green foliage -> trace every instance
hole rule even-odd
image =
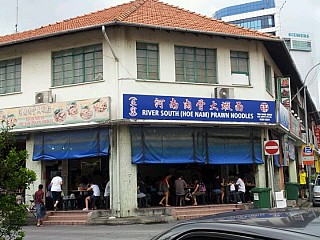
[[[14,136],[10,133],[8,128],[4,128],[0,133],[0,186],[5,194],[0,194],[0,240],[4,240],[8,239],[13,240],[23,240],[24,234],[21,227],[25,224],[27,211],[25,205],[17,205],[15,192],[19,189],[27,189],[36,179],[36,174],[35,172],[24,167],[28,155],[27,151],[23,150],[18,151],[15,147],[15,141]]]

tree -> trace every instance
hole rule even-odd
[[[26,159],[28,158],[28,154],[26,150],[17,150],[15,146],[15,140],[14,136],[10,131],[11,127],[9,127],[5,124],[5,120],[2,120],[2,131],[0,128],[0,187],[3,191],[0,195],[0,240],[4,240],[8,239],[13,240],[18,240],[23,239],[24,235],[22,228],[26,221],[26,215],[27,213],[25,204],[20,205],[16,204],[16,193],[17,189],[28,189],[31,183],[36,180],[36,174],[35,172],[24,167]]]

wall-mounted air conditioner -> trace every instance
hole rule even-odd
[[[221,98],[230,99],[234,98],[234,88],[220,87],[215,87],[214,90],[214,98]]]
[[[51,91],[43,91],[41,92],[36,92],[35,95],[35,104],[44,103],[50,103],[54,102],[54,98]]]

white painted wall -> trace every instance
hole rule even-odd
[[[117,66],[109,47],[100,31],[96,31],[59,37],[0,49],[0,60],[18,57],[22,57],[22,88],[21,93],[0,96],[0,108],[9,108],[34,104],[35,92],[51,90],[56,97],[56,101],[60,102],[106,96],[110,96],[112,104],[111,109],[112,119],[116,118],[117,109],[122,107],[122,93],[151,94],[198,97],[211,97],[214,87],[221,86],[234,87],[235,98],[239,99],[260,100],[272,100],[273,96],[265,91],[264,74],[264,60],[268,58],[272,67],[278,71],[264,49],[261,43],[254,41],[227,39],[222,38],[170,32],[119,28],[107,31],[115,52],[119,60],[119,72]],[[104,67],[103,81],[91,83],[58,87],[51,87],[51,52],[55,51],[99,43],[103,43]],[[175,45],[217,49],[217,71],[219,84],[175,83],[175,70],[174,49]],[[160,81],[150,81],[136,80],[136,41],[141,41],[159,43],[160,61]],[[230,61],[230,50],[249,51],[250,63],[250,86],[232,85]],[[117,97],[118,90],[120,95]]]

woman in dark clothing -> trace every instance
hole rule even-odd
[[[41,206],[44,206],[44,193],[42,189],[43,189],[43,185],[41,184],[40,184],[37,191],[35,193],[34,199],[35,201],[37,222],[37,227],[42,226],[42,222],[43,218],[46,214],[45,209]]]

